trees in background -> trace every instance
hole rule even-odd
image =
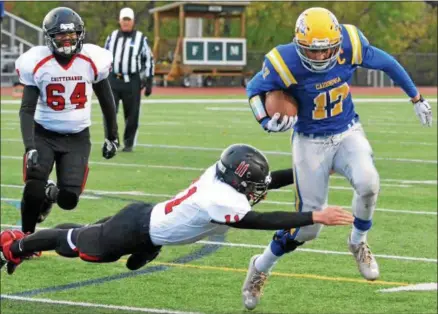
[[[359,27],[372,44],[389,52],[395,54],[407,52],[437,52],[437,20],[438,8],[425,2],[340,2],[329,2],[252,2],[247,9],[247,28],[248,50],[266,51],[279,44],[289,42],[293,37],[295,21],[302,11],[311,6],[318,6],[325,7],[333,12],[338,18],[341,23],[353,24]],[[106,36],[114,29],[118,27],[118,15],[121,8],[128,6],[135,10],[137,26],[153,41],[153,20],[148,12],[151,7],[170,3],[162,1],[136,2],[125,1],[109,2],[63,2],[59,1],[47,2],[10,2],[6,4],[6,9],[19,16],[37,25],[41,25],[44,16],[51,9],[61,5],[70,7],[80,13],[86,23],[87,41],[103,45]],[[171,22],[163,25],[162,34],[167,34],[171,37],[175,37],[177,24]],[[229,23],[229,31],[232,36],[238,34],[238,24]]]

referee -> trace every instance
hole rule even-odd
[[[105,44],[105,48],[113,53],[113,68],[109,80],[115,100],[117,113],[119,106],[119,101],[122,100],[123,104],[125,122],[124,141],[123,152],[132,152],[135,143],[139,119],[141,93],[141,89],[145,87],[145,96],[151,95],[152,91],[152,81],[154,73],[154,63],[152,53],[147,43],[147,39],[141,31],[134,29],[134,11],[130,8],[123,8],[120,12],[119,21],[120,29],[114,31],[108,36]]]

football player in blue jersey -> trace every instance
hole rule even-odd
[[[431,127],[432,123],[432,114],[430,105],[420,94],[410,77],[399,63],[387,53],[371,45],[361,31],[352,25],[339,24],[335,16],[325,8],[310,8],[302,13],[296,22],[295,35],[292,43],[278,46],[266,54],[262,70],[248,83],[247,92],[254,115],[263,128],[269,132],[284,132],[293,126],[292,151],[296,193],[296,209],[301,212],[318,211],[327,206],[329,172],[334,171],[346,177],[354,188],[352,208],[355,219],[351,234],[348,239],[348,247],[357,262],[360,273],[368,280],[376,280],[379,276],[378,265],[367,243],[367,232],[371,228],[373,215],[379,190],[379,176],[373,161],[373,153],[359,120],[350,91],[349,83],[355,70],[360,67],[384,71],[410,97],[416,114],[423,125]],[[323,227],[319,224],[288,230],[277,231],[272,241],[262,254],[251,257],[248,273],[242,289],[243,302],[246,308],[253,309],[258,304],[265,281],[277,260],[283,255],[293,251],[305,242],[315,239]],[[298,118],[296,124],[294,117],[284,116],[279,122],[277,115],[269,118],[264,106],[265,93],[275,90],[283,90],[298,101]]]

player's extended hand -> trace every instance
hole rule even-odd
[[[112,141],[107,139],[106,138],[102,149],[102,151],[103,157],[106,159],[110,159],[114,157],[115,156],[118,149],[119,144],[117,139]]]
[[[36,168],[36,167],[38,164],[38,151],[35,149],[30,149],[25,155],[25,161],[26,169],[30,170]]]
[[[354,219],[353,215],[349,212],[345,210],[338,206],[330,206],[319,212],[313,212],[313,219],[314,223],[318,223],[326,225],[349,225],[353,223]]]
[[[432,126],[432,112],[431,107],[427,101],[421,96],[419,100],[418,101],[414,103],[414,108],[415,112],[419,119],[422,124],[422,125],[430,127]]]
[[[269,132],[283,132],[288,130],[293,127],[297,120],[297,117],[288,116],[284,115],[280,123],[279,121],[281,114],[279,113],[275,113],[272,118],[271,118],[263,125],[264,129],[268,131]]]

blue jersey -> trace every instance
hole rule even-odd
[[[400,85],[410,97],[417,96],[417,91],[414,84],[406,72],[394,58],[381,50],[370,45],[364,35],[354,25],[341,25],[343,40],[337,64],[329,71],[322,73],[311,72],[303,66],[294,43],[278,46],[270,51],[265,57],[262,69],[248,84],[247,89],[248,98],[274,90],[283,90],[293,96],[299,104],[298,113],[298,121],[294,127],[295,131],[310,134],[335,134],[345,131],[353,121],[358,121],[359,117],[355,111],[349,84],[353,74],[358,66],[385,71],[395,82]]]

